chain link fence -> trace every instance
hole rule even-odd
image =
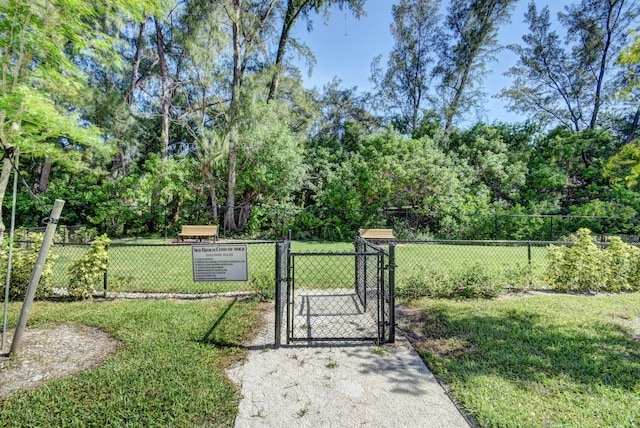
[[[108,268],[105,273],[101,291],[120,293],[174,293],[200,295],[204,294],[240,291],[249,291],[259,293],[273,294],[272,287],[275,280],[275,241],[234,241],[233,244],[247,244],[249,278],[248,282],[241,281],[197,282],[193,278],[192,255],[192,246],[180,244],[126,243],[112,243],[108,249],[109,259]],[[69,281],[69,267],[73,262],[82,258],[89,248],[89,244],[56,243],[50,252],[53,262],[52,288],[65,289]]]
[[[426,211],[412,208],[348,209],[329,207],[300,207],[280,205],[245,205],[234,208],[237,228],[233,230],[228,229],[224,221],[228,208],[220,205],[214,210],[209,206],[152,206],[128,207],[124,205],[115,210],[99,224],[80,226],[59,225],[58,242],[80,242],[94,234],[105,233],[112,237],[158,237],[166,239],[175,238],[183,225],[218,225],[218,232],[221,238],[232,239],[258,239],[283,240],[290,234],[293,239],[301,241],[315,239],[338,241],[349,241],[356,235],[359,228],[392,228],[398,238],[408,240],[434,239],[485,240],[518,240],[547,241],[560,240],[582,228],[589,228],[594,235],[604,240],[607,235],[621,235],[626,242],[640,242],[640,218],[625,216],[614,217],[549,214],[517,214],[494,212],[475,213]],[[32,228],[33,232],[44,228]]]
[[[543,288],[547,286],[545,279],[548,245],[569,245],[563,241],[529,241],[399,240],[396,246],[396,281],[400,296],[411,296],[415,284],[428,282],[435,286],[448,282],[477,282],[490,281],[504,289]],[[157,243],[142,239],[131,242],[112,242],[108,249],[109,261],[102,283],[97,286],[97,292],[120,293],[165,293],[197,295],[230,292],[253,292],[266,299],[274,298],[276,278],[276,241],[231,241],[247,244],[249,281],[195,282],[193,276],[191,244]],[[364,265],[362,260],[354,262],[318,254],[306,264],[304,271],[298,273],[297,282],[320,290],[325,289],[354,287],[352,271],[371,273],[376,269]],[[70,280],[69,268],[73,262],[82,259],[89,249],[89,244],[57,242],[51,249],[51,285],[54,289],[65,290]],[[37,251],[31,242],[20,242],[13,252]],[[358,294],[363,298],[366,292],[363,288]]]
[[[399,267],[396,273],[398,284],[405,284],[417,275],[431,274],[435,277],[446,275],[455,275],[463,269],[469,270],[474,268],[502,276],[506,287],[521,288],[525,286],[543,285],[543,277],[547,262],[546,260],[547,246],[551,244],[558,245],[562,242],[534,241],[477,241],[455,240],[425,240],[423,241],[398,241],[396,248],[396,255]]]

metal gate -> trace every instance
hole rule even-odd
[[[387,251],[358,237],[353,252],[292,252],[290,240],[277,244],[276,259],[276,328],[275,346],[280,346],[283,329],[286,336],[286,343],[305,341],[374,341],[379,344],[395,341],[395,246],[391,243]]]

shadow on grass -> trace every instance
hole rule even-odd
[[[240,343],[229,340],[225,331],[219,331],[222,330],[226,330],[220,328],[221,324],[226,320],[229,313],[238,301],[238,297],[234,297],[219,315],[205,335],[202,338],[199,342],[208,345],[212,345],[223,348],[237,348],[241,346]]]
[[[537,382],[547,378],[569,378],[574,382],[585,386],[606,385],[628,391],[636,390],[640,384],[640,342],[632,339],[622,327],[595,319],[578,325],[546,318],[535,312],[518,309],[497,309],[491,314],[477,314],[461,313],[454,308],[432,307],[420,313],[415,321],[422,325],[422,336],[416,344],[426,358],[429,365],[450,380],[455,377],[460,380],[479,375],[493,375],[519,383]]]

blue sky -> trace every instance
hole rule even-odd
[[[310,77],[307,73],[307,68],[302,64],[298,64],[303,71],[304,85],[309,88],[316,87],[321,88],[335,77],[341,79],[343,87],[357,87],[361,92],[372,88],[369,81],[371,61],[378,55],[382,55],[382,64],[386,64],[389,51],[393,48],[394,41],[390,33],[389,26],[392,20],[391,7],[398,2],[394,0],[367,0],[365,4],[367,15],[358,20],[349,12],[341,11],[335,7],[326,25],[322,16],[313,17],[313,31],[309,34],[301,21],[294,31],[294,36],[308,45],[316,57],[317,62]],[[505,48],[498,56],[498,61],[487,66],[491,73],[484,79],[484,91],[487,95],[485,105],[486,113],[482,119],[492,123],[494,120],[512,123],[522,119],[505,109],[503,100],[491,97],[509,85],[509,79],[502,74],[517,61],[517,57]],[[523,34],[527,33],[527,26],[523,22],[529,0],[519,0],[512,15],[511,24],[501,26],[499,33],[499,41],[501,45],[521,43]],[[564,10],[565,5],[577,3],[577,0],[535,0],[538,10],[545,6],[549,6],[552,22],[556,20],[557,12]],[[471,116],[466,119],[474,123],[476,116]],[[442,1],[445,7],[448,2]]]

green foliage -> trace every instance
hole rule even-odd
[[[638,290],[640,287],[640,249],[625,243],[618,237],[611,237],[609,240],[609,246],[605,249],[603,257],[608,268],[605,272],[608,275],[605,280],[607,287],[607,291],[623,291]]]
[[[626,75],[627,73],[627,86],[622,89],[623,96],[631,96],[635,88],[640,87],[640,78],[638,70],[638,66],[640,63],[640,35],[637,31],[633,33],[633,41],[620,55],[619,60],[620,64],[627,66]]]
[[[75,243],[87,243],[92,241],[97,235],[97,231],[95,228],[87,227],[83,226],[76,230],[70,237],[70,242]]]
[[[24,299],[28,285],[36,263],[39,251],[43,241],[44,234],[40,233],[33,233],[29,234],[29,241],[24,241],[26,234],[26,229],[17,229],[14,233],[14,238],[15,242],[13,247],[12,258],[11,274],[9,286],[9,296],[10,300],[20,300]],[[52,294],[52,289],[51,285],[53,270],[53,266],[56,256],[50,253],[46,260],[35,295],[35,299],[44,299],[49,298]],[[6,277],[6,271],[8,259],[8,248],[9,242],[5,239],[0,250],[0,274],[3,284]]]
[[[414,273],[404,280],[399,282],[396,289],[396,295],[401,298],[417,299],[421,297],[444,298],[454,297],[452,291],[452,283],[451,276],[446,270],[438,269],[435,265]]]
[[[485,264],[480,262],[464,264],[453,276],[453,295],[462,298],[490,298],[497,297],[502,292],[501,282],[502,278],[497,271],[492,269]]]
[[[552,287],[560,291],[585,292],[636,290],[640,287],[640,282],[638,278],[638,270],[640,266],[640,249],[631,246],[622,242],[620,238],[614,237],[610,239],[610,245],[605,249],[600,249],[594,244],[590,229],[583,228],[578,231],[576,235],[571,235],[568,240],[573,244],[569,246],[549,246],[547,255],[548,263],[546,274],[547,279]]]
[[[253,298],[258,301],[263,302],[270,301],[275,298],[275,277],[273,273],[268,274],[264,273],[256,275],[250,277],[249,282],[250,289],[253,291]]]
[[[624,182],[630,189],[638,186],[638,177],[640,177],[640,141],[633,141],[623,146],[619,152],[609,158],[604,166],[604,176],[609,179],[612,183],[619,183]]]
[[[396,292],[399,297],[414,298],[424,297],[441,298],[468,299],[480,299],[493,298],[502,294],[509,280],[522,272],[515,270],[508,273],[494,266],[478,261],[474,262],[466,262],[457,269],[450,271],[437,266],[430,266],[412,275],[400,283]],[[513,272],[518,272],[515,276]]]
[[[69,267],[69,274],[70,278],[68,288],[70,295],[76,300],[82,300],[91,297],[92,293],[100,284],[104,273],[108,267],[108,247],[110,240],[105,234],[96,238],[89,248],[86,254],[80,259],[72,263]]]

